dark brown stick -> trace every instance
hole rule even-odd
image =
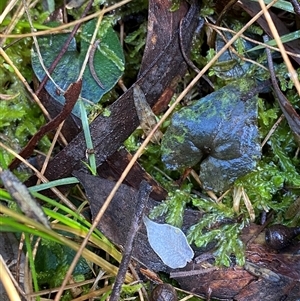
[[[291,0],[291,4],[293,5],[294,10],[297,15],[300,15],[300,2],[299,4],[298,0]]]
[[[131,257],[133,246],[133,242],[140,225],[144,210],[146,207],[152,187],[145,181],[143,180],[140,185],[140,187],[136,199],[137,208],[132,220],[130,228],[124,249],[124,253],[121,261],[116,279],[113,288],[110,298],[110,301],[118,301],[120,298],[121,288],[125,278],[126,273]]]
[[[189,67],[191,67],[196,73],[200,73],[200,71],[197,67],[191,60],[188,56],[188,54],[186,54],[190,51],[186,49],[184,45],[186,45],[187,44],[185,40],[186,39],[183,32],[184,22],[186,22],[186,19],[184,18],[180,21],[179,30],[179,39],[180,47],[182,55]],[[214,85],[206,75],[203,75],[202,78],[205,79],[208,84],[214,89]],[[199,22],[198,27],[197,25],[197,30],[201,30],[203,27],[204,23],[204,19],[202,18]]]
[[[276,94],[278,101],[280,107],[291,129],[294,134],[296,142],[297,142],[298,146],[300,146],[300,117],[289,101],[282,92],[277,82],[276,76],[275,72],[271,53],[270,49],[266,48],[267,57],[270,74],[271,79],[275,94]],[[264,36],[264,42],[267,42],[268,40],[267,36]]]

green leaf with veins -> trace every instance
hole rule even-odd
[[[101,88],[92,75],[88,64],[84,72],[83,79],[81,97],[88,102],[93,103],[98,103],[104,94],[113,88],[124,71],[125,60],[121,45],[117,35],[114,31],[111,26],[104,26],[105,28],[99,31],[99,36],[96,38],[100,40],[99,46],[96,49],[92,63],[97,77],[105,89]],[[95,29],[95,19],[83,25],[80,42],[80,52],[78,52],[75,37],[71,42],[67,50],[51,75],[55,84],[49,79],[45,86],[48,93],[57,101],[64,105],[65,100],[64,96],[58,91],[57,86],[63,90],[67,89],[69,85],[77,80],[80,70],[88,49],[92,35]],[[38,39],[39,46],[45,66],[49,68],[61,49],[67,39],[69,34],[58,34],[39,38]],[[32,63],[33,69],[37,77],[41,82],[44,77],[45,72],[41,64],[35,47],[32,48]],[[72,113],[80,118],[79,106],[76,104]]]

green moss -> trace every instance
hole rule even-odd
[[[239,238],[239,235],[245,224],[244,222],[240,223],[232,223],[236,216],[236,215],[229,203],[232,201],[227,199],[228,204],[219,203],[215,203],[210,200],[200,198],[192,194],[191,195],[192,184],[185,184],[179,189],[175,189],[169,193],[167,200],[152,210],[150,217],[153,218],[166,214],[166,222],[175,226],[180,227],[182,226],[182,221],[185,207],[191,205],[198,208],[201,211],[206,212],[199,222],[191,227],[188,232],[187,237],[190,244],[194,243],[198,247],[205,247],[214,241],[215,247],[216,264],[228,266],[230,265],[230,255],[235,253],[237,262],[239,265],[243,265],[245,260],[244,253],[244,248],[242,242]]]
[[[124,293],[124,295],[128,295],[130,295],[126,297],[129,297],[138,292],[138,290],[140,290],[143,286],[143,284],[141,283],[137,283],[139,284],[129,285],[123,284],[122,287],[122,297]],[[126,298],[125,296],[123,297]]]
[[[138,29],[128,35],[127,36],[124,41],[125,41],[125,43],[134,47],[130,52],[129,56],[130,56],[131,59],[135,57],[141,50],[145,45],[145,36],[147,32],[147,23],[145,22],[141,24]]]
[[[175,11],[179,9],[181,1],[179,0],[172,0],[172,5],[170,9],[170,11]]]
[[[182,186],[181,189],[176,189],[169,193],[168,197],[165,202],[155,208],[151,213],[149,218],[154,218],[166,214],[166,222],[174,226],[181,228],[183,220],[183,216],[186,205],[190,200],[190,191],[192,186],[193,185],[190,184]]]
[[[34,133],[43,125],[45,121],[39,108],[32,100],[12,68],[0,57],[1,70],[0,75],[0,94],[15,96],[9,100],[0,100],[0,107],[1,114],[0,123],[0,133],[1,137],[5,137],[4,142],[6,145],[18,152],[23,148]],[[24,38],[11,45],[9,43],[16,41],[12,39],[7,39],[4,48],[6,53],[10,58],[16,67],[29,83],[32,81],[31,52],[32,40],[29,38]],[[31,31],[25,15],[24,18],[19,21],[13,29],[12,33],[23,33]],[[30,10],[31,15],[36,17],[36,22],[43,23],[49,13],[43,13],[38,9],[35,8]],[[6,167],[12,161],[13,156],[0,148],[1,164]],[[43,138],[39,145],[41,151],[45,151],[49,148],[50,144],[47,138]],[[12,18],[9,13],[0,27],[0,31],[4,29],[3,25]]]
[[[202,0],[201,16],[203,17],[207,17],[215,13],[215,1],[211,0],[204,0],[203,2]]]
[[[46,122],[38,106],[29,99],[26,91],[25,91],[22,83],[17,80],[9,87],[11,88],[5,92],[9,94],[16,95],[16,96],[13,100],[0,101],[0,109],[1,113],[0,126],[0,133],[5,139],[5,144],[18,152],[25,146],[34,133],[38,131],[41,126]],[[2,149],[0,149],[1,154],[4,158],[6,166],[10,163],[13,158],[13,156]],[[49,147],[50,143],[46,136],[40,142],[39,146],[42,151],[46,151]]]
[[[63,281],[71,263],[74,256],[76,252],[67,247],[60,244],[44,240],[42,240],[37,252],[35,261],[39,284],[41,287],[46,285],[48,288],[59,287]],[[73,273],[73,276],[86,275],[90,272],[90,268],[88,264],[84,258],[80,258]]]
[[[259,112],[258,116],[258,120],[260,131],[260,136],[263,138],[267,135],[271,128],[278,118],[280,113],[281,113],[278,105],[271,104],[267,103],[260,98],[258,100],[258,112]]]

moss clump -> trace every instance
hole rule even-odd
[[[14,99],[0,101],[0,109],[1,113],[0,126],[0,130],[1,140],[8,146],[17,152],[19,152],[27,143],[32,136],[45,122],[45,120],[38,106],[29,99],[27,93],[24,89],[23,85],[20,81],[16,80],[5,93],[15,95]],[[5,168],[12,160],[14,156],[2,149],[0,149],[1,164]],[[39,147],[42,151],[46,151],[49,147],[50,143],[46,136],[39,142]]]

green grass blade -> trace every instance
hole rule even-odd
[[[300,30],[297,30],[297,31],[284,35],[280,37],[282,42],[282,43],[286,43],[291,41],[296,40],[300,38]],[[263,45],[259,45],[257,46],[256,46],[247,51],[248,52],[254,51],[256,50],[263,49],[266,47]],[[277,44],[275,40],[274,39],[269,41],[265,44],[272,46],[277,46]]]

